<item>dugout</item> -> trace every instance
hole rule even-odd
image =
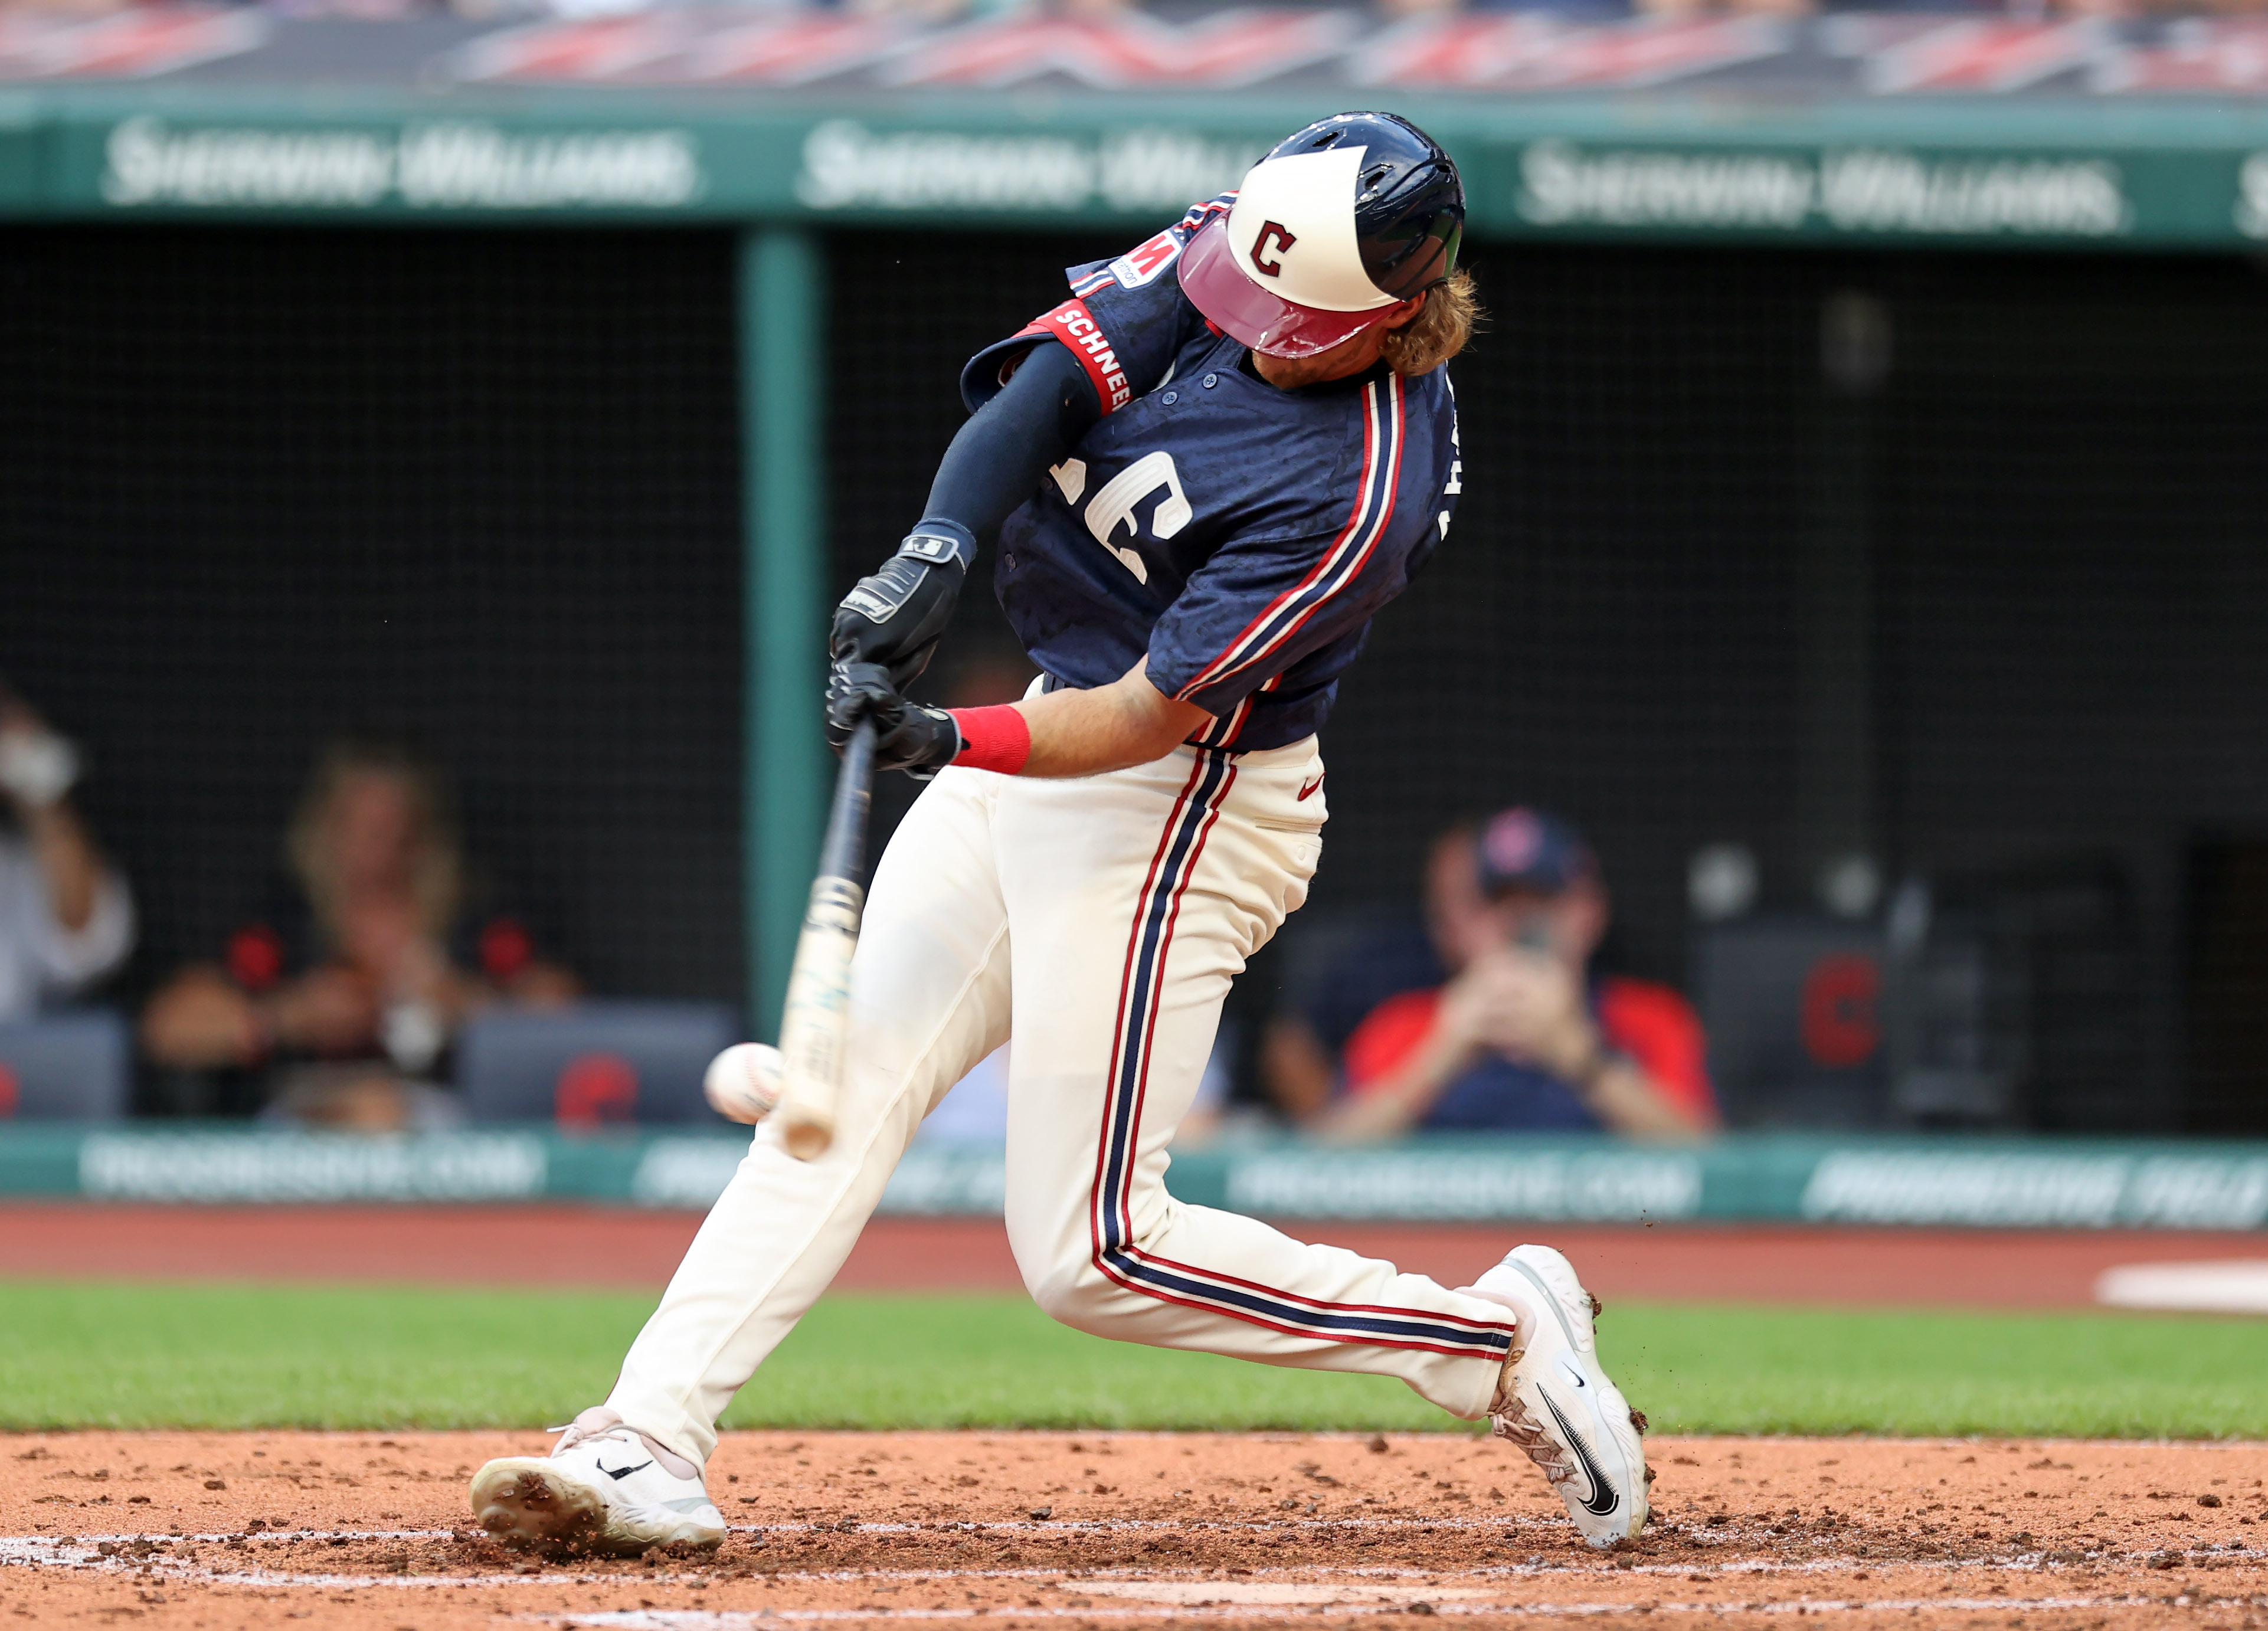
[[[1697,949],[1686,869],[1704,844],[1740,842],[1762,859],[1760,910],[1809,911],[1818,867],[1855,849],[1931,888],[2021,994],[2023,1092],[1982,1120],[2066,1129],[2235,1130],[2268,1126],[2268,1071],[2251,1044],[2268,925],[2257,858],[2268,833],[2267,274],[2240,225],[2251,126],[2163,123],[2110,143],[2088,122],[1837,131],[1816,110],[1723,134],[1702,114],[1567,140],[1576,113],[1398,98],[1455,150],[1475,181],[1474,265],[1492,320],[1456,375],[1469,475],[1451,547],[1376,629],[1329,732],[1333,819],[1314,921],[1352,918],[1409,898],[1425,839],[1451,815],[1525,797],[1574,813],[1606,856],[1626,967],[1683,983]],[[910,519],[954,423],[958,360],[1058,297],[1060,266],[1122,248],[1176,206],[1093,188],[1003,203],[1007,172],[1190,110],[1064,100],[1003,111],[954,104],[861,114],[960,156],[836,195],[842,109],[444,97],[498,143],[628,142],[616,193],[405,192],[431,107],[375,92],[343,111],[211,90],[151,105],[112,92],[52,92],[0,139],[6,537],[0,666],[91,749],[87,807],[143,897],[144,978],[205,947],[273,869],[276,829],[313,746],[346,724],[409,730],[459,774],[476,854],[531,901],[602,991],[741,998],[766,1031],[814,849],[826,771],[814,716],[825,606]],[[1674,158],[1733,153],[1822,168],[1860,134],[1936,165],[2079,166],[2113,187],[2066,212],[1769,223],[1677,195]],[[1216,170],[1323,105],[1280,96],[1205,113]],[[1656,163],[1651,193],[1536,168],[1548,143],[1591,165]],[[970,595],[962,645],[998,638],[989,599]],[[352,195],[354,152],[392,166]]]

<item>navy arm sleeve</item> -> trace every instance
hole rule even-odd
[[[1005,385],[963,425],[941,461],[928,499],[924,519],[956,521],[976,537],[988,534],[1031,496],[1048,470],[1067,457],[1103,413],[1087,370],[1060,342],[1044,337],[1033,344]]]

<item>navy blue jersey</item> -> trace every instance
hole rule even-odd
[[[1195,207],[1182,221],[1119,259],[1068,268],[1072,298],[972,358],[962,372],[962,397],[972,413],[1001,387],[1002,371],[1037,337],[1055,337],[1082,360],[1105,412],[1072,452],[1001,526],[995,580],[1000,604],[1033,659],[1058,680],[1085,689],[1116,681],[1146,653],[1152,683],[1216,716],[1192,741],[1244,750],[1281,746],[1318,731],[1378,609],[1404,589],[1446,534],[1461,484],[1454,399],[1444,371],[1404,379],[1381,365],[1355,378],[1286,393],[1247,372],[1243,346],[1214,330],[1182,293],[1173,267],[1187,240],[1234,195]]]

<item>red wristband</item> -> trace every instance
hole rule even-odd
[[[1013,705],[1001,705],[948,710],[965,745],[952,764],[1013,775],[1019,774],[1029,759],[1032,737],[1026,719]]]

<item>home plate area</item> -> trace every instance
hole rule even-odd
[[[728,1434],[711,1466],[711,1487],[735,1526],[718,1553],[618,1560],[523,1557],[470,1527],[463,1482],[482,1459],[540,1447],[540,1434],[52,1434],[0,1438],[0,1617],[206,1631],[303,1620],[392,1631],[538,1624],[700,1631],[779,1622],[887,1620],[1243,1624],[1442,1616],[1485,1620],[1837,1618],[1944,1626],[2268,1627],[2268,1445],[1930,1440],[1653,1439],[1656,1520],[1642,1540],[1602,1554],[1580,1546],[1535,1472],[1502,1444],[1463,1436],[1006,1434]]]

